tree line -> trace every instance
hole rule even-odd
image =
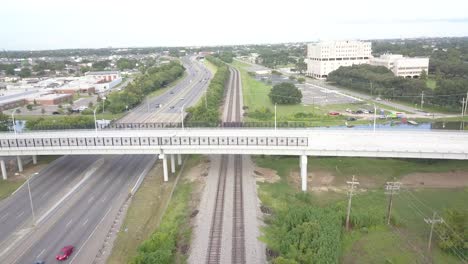
[[[205,58],[219,68],[216,73],[212,78],[205,94],[206,98],[202,98],[202,101],[197,105],[188,109],[187,110],[188,114],[187,119],[191,122],[202,122],[209,126],[213,126],[219,123],[221,113],[220,108],[223,102],[224,92],[225,88],[225,84],[229,77],[229,73],[228,66],[221,60],[212,56],[208,56]],[[206,106],[205,104],[204,100],[206,100]]]
[[[145,73],[138,77],[132,82],[128,84],[124,90],[117,92],[110,93],[105,100],[105,109],[114,114],[123,112],[134,107],[142,102],[147,95],[168,85],[183,75],[185,68],[178,62],[172,61],[169,63],[161,66],[148,68]],[[99,108],[98,111],[102,111],[102,104],[99,104]]]
[[[462,98],[466,96],[466,92],[468,92],[468,80],[463,78],[439,79],[437,86],[434,90],[428,88],[424,79],[406,79],[402,77],[395,76],[391,71],[382,66],[373,66],[364,64],[362,65],[354,65],[350,67],[341,67],[328,75],[327,81],[333,82],[341,86],[389,99],[396,99],[416,104],[421,102],[421,96],[424,92],[424,102],[430,104],[453,110],[458,110],[461,106]]]

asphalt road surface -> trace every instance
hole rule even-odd
[[[186,76],[160,96],[148,99],[139,106],[132,110],[124,117],[117,122],[122,123],[144,123],[167,122],[179,122],[181,118],[182,107],[186,108],[194,105],[203,94],[209,83],[212,76],[210,71],[200,62],[195,59],[195,57],[183,57],[181,60],[186,70]]]
[[[36,215],[40,215],[47,210],[52,202],[59,199],[63,192],[69,188],[79,177],[81,173],[85,170],[93,163],[97,156],[90,155],[88,156],[65,156],[54,162],[39,174],[33,177],[30,182],[31,194]],[[0,204],[0,238],[3,238],[0,242],[0,254],[5,245],[4,242],[8,241],[11,242],[9,239],[16,237],[15,232],[32,224],[32,213],[27,185],[23,185],[15,194],[4,200]]]
[[[108,214],[111,208],[117,208],[121,206],[137,179],[152,160],[152,155],[117,155],[100,157],[103,160],[85,182],[81,185],[28,236],[21,243],[6,260],[10,263],[32,263],[36,260],[43,260],[47,263],[56,263],[55,257],[61,248],[67,245],[75,246],[75,250],[69,260],[75,262],[74,258],[79,254],[95,256],[97,252],[85,252],[79,250],[91,239],[95,229]],[[101,247],[96,247],[96,251]],[[81,166],[72,166],[78,168]]]
[[[91,263],[101,247],[110,227],[105,225],[108,222],[112,223],[120,208],[126,200],[132,187],[140,176],[144,175],[146,170],[154,164],[155,155],[122,155],[118,156],[65,156],[55,161],[37,175],[33,176],[30,182],[33,205],[36,217],[36,224],[33,228],[32,215],[27,185],[21,186],[15,194],[0,202],[0,263],[32,263],[36,260],[43,260],[47,263],[56,263],[55,257],[61,248],[67,245],[73,245],[75,250],[69,261],[73,263]],[[160,96],[151,99],[130,112],[121,122],[178,122],[182,105],[189,106],[195,104],[208,86],[211,74],[203,65],[194,58],[184,57],[182,61],[187,70],[187,76]]]

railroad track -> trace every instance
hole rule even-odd
[[[230,157],[233,157],[234,163],[234,175],[233,198],[232,238],[231,263],[236,264],[242,264],[246,263],[245,250],[244,205],[243,199],[242,176],[242,155],[223,155],[221,158],[221,163],[219,172],[218,187],[216,194],[214,211],[211,225],[208,250],[207,259],[206,264],[217,264],[221,263],[221,259],[222,237],[225,196],[227,171],[228,164]],[[237,122],[241,121],[241,112],[239,84],[239,73],[236,69],[230,68],[230,74],[229,86],[227,91],[225,104],[227,108],[225,112],[224,121],[231,122]]]
[[[210,232],[207,259],[206,264],[219,264],[221,259],[222,234],[223,226],[223,222],[225,189],[227,172],[227,164],[228,156],[224,154],[221,159],[221,163],[219,172],[218,177],[219,177],[216,195],[215,201],[215,205],[212,220]]]

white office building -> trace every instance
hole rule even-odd
[[[415,58],[403,57],[403,55],[397,54],[384,54],[382,56],[370,59],[370,64],[376,66],[383,66],[389,69],[397,76],[408,78],[417,78],[421,75],[422,71],[428,72],[429,62],[429,58],[426,57],[422,58]]]
[[[349,40],[347,41],[324,41],[317,43],[308,44],[307,51],[307,75],[315,78],[322,79],[327,77],[329,73],[337,69],[342,66],[350,66],[356,64],[360,64],[369,63],[371,56],[371,42],[353,41]]]

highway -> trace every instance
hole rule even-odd
[[[144,176],[155,163],[155,155],[76,155],[62,157],[51,164],[31,179],[30,183],[37,225],[32,229],[32,215],[27,185],[22,186],[18,191],[8,198],[0,202],[0,263],[32,263],[36,260],[43,260],[47,263],[56,263],[55,256],[64,245],[72,245],[76,248],[69,262],[74,263],[92,263],[101,248],[114,219],[129,195],[129,191],[134,185],[138,178]],[[196,102],[209,82],[212,74],[200,63],[193,58],[185,57],[181,59],[187,69],[187,75],[165,93],[139,106],[124,117],[125,122],[176,122],[180,116],[180,110],[170,108],[170,104],[180,108],[182,101],[189,106]],[[155,112],[147,112],[148,106]],[[163,107],[156,108],[160,103]]]
[[[64,202],[40,224],[33,234],[23,241],[21,246],[15,250],[16,254],[11,254],[8,263],[31,263],[35,260],[43,260],[47,263],[54,263],[56,255],[63,246],[72,245],[76,248],[72,258],[77,257],[77,253],[86,242],[103,218],[113,208],[119,208],[124,201],[139,176],[147,166],[152,165],[153,156],[145,155],[102,156],[103,161],[100,165],[78,189]],[[96,256],[100,247],[96,247],[96,252],[85,252],[86,255]]]
[[[51,202],[59,199],[64,193],[79,177],[83,170],[86,170],[93,163],[97,156],[96,155],[78,156],[73,156],[69,155],[61,158],[52,163],[39,174],[32,178],[30,182],[31,192],[33,199],[33,203],[36,215],[40,215],[49,208]],[[7,238],[14,235],[15,231],[28,226],[32,225],[32,214],[27,186],[23,185],[14,195],[4,200],[0,204],[0,238]],[[0,241],[0,253],[4,245],[6,240]]]
[[[169,122],[180,122],[182,107],[186,108],[195,104],[204,93],[212,76],[210,71],[200,62],[195,59],[195,57],[186,57],[181,58],[182,63],[186,69],[186,76],[172,87],[159,96],[148,99],[139,106],[130,111],[129,113],[118,121],[120,123],[146,123]]]

